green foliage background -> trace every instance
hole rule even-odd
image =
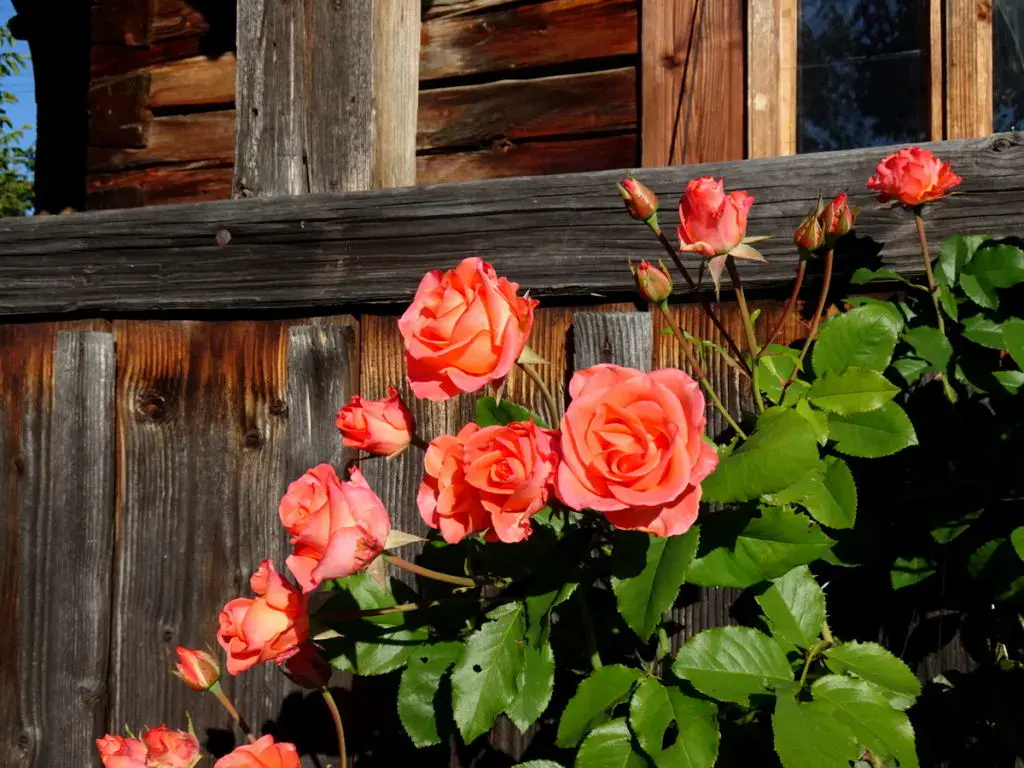
[[[32,179],[35,161],[35,148],[21,146],[27,126],[16,127],[8,116],[6,105],[17,103],[17,96],[3,88],[4,78],[18,75],[26,65],[26,59],[14,50],[14,40],[6,26],[0,26],[0,217],[24,216],[31,210],[33,202],[33,190]]]

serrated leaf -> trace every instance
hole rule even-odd
[[[629,725],[641,748],[653,759],[661,753],[666,731],[674,719],[674,713],[668,692],[657,678],[649,677],[643,680],[634,692],[630,702]]]
[[[656,768],[713,768],[717,760],[720,737],[720,732],[717,716],[717,705],[712,701],[692,697],[685,694],[676,686],[667,687],[678,731],[675,743],[664,750],[655,760]]]
[[[947,239],[942,243],[939,260],[937,265],[936,276],[943,284],[951,286],[956,284],[961,270],[970,260],[981,244],[991,238],[987,235],[957,235]]]
[[[929,326],[919,326],[905,332],[904,339],[914,350],[917,356],[925,360],[942,373],[947,370],[953,354],[953,349],[948,339],[936,328]]]
[[[801,398],[794,407],[794,411],[806,420],[811,427],[814,436],[819,445],[825,445],[828,438],[828,422],[827,415],[822,411],[813,409],[807,400]]]
[[[876,458],[890,455],[911,446],[918,445],[916,433],[910,419],[900,406],[891,402],[878,409],[873,411],[848,415],[830,414],[829,421],[830,439],[835,440],[835,450],[851,456],[866,458]]]
[[[420,748],[440,743],[436,720],[437,701],[436,697],[442,679],[463,652],[463,644],[451,642],[428,645],[418,650],[410,656],[407,666],[402,675],[398,693],[398,713],[404,728],[415,746]]]
[[[998,601],[1013,599],[1024,590],[1024,570],[1021,566],[1015,543],[1006,537],[987,541],[968,557],[967,570],[977,586]]]
[[[995,289],[1010,287],[1024,281],[1024,253],[1018,247],[1007,245],[995,245],[979,249],[964,267],[959,278],[961,286],[970,299],[980,306],[990,309],[997,309],[999,305],[999,298]]]
[[[673,673],[679,677],[687,680],[699,691],[710,697],[749,706],[751,697],[776,691],[792,693],[796,688],[793,673],[785,654],[776,641],[755,629],[731,626],[707,630],[699,633],[680,648],[672,667]]]
[[[646,768],[646,760],[634,747],[633,740],[625,718],[619,718],[596,728],[589,734],[581,746],[575,761],[575,768]]]
[[[455,721],[467,745],[491,729],[496,718],[512,704],[516,695],[516,680],[523,663],[523,638],[525,629],[522,609],[519,608],[483,625],[470,636],[462,656],[455,666],[452,675],[453,707]]]
[[[1013,317],[1006,321],[1003,325],[1003,336],[1006,348],[1013,360],[1020,368],[1024,369],[1024,319]]]
[[[766,496],[765,500],[774,505],[798,504],[819,522],[826,526],[837,529],[852,528],[855,522],[857,507],[857,491],[853,476],[847,464],[841,458],[829,456],[807,477],[780,492]]]
[[[497,425],[504,425],[514,422],[521,422],[531,420],[538,426],[547,427],[548,423],[537,414],[522,406],[508,400],[502,400],[499,404],[494,397],[480,397],[476,402],[475,421],[481,427]]]
[[[1011,395],[1016,395],[1024,385],[1024,372],[1012,370],[993,371],[992,377],[1001,388]]]
[[[534,760],[523,763],[516,764],[513,768],[564,768],[562,764],[547,760]]]
[[[911,558],[897,558],[894,562],[890,574],[890,581],[894,590],[902,589],[923,581],[933,575],[936,571],[935,564],[927,558],[918,556]]]
[[[815,701],[799,702],[790,697],[779,697],[776,701],[775,711],[772,721],[775,749],[784,768],[846,768],[862,754],[856,736],[847,725],[838,721],[834,716],[832,706]]]
[[[778,403],[783,394],[783,384],[790,379],[798,364],[799,353],[794,349],[780,345],[773,344],[768,346],[758,361],[758,381],[761,389],[773,403]]]
[[[959,319],[959,308],[956,298],[948,286],[943,284],[936,285],[936,292],[941,308],[949,317],[955,321]]]
[[[895,360],[891,363],[891,369],[896,371],[903,380],[906,386],[908,386],[916,382],[926,371],[933,370],[932,366],[926,361],[915,357],[903,357]]]
[[[863,305],[836,316],[822,328],[812,354],[812,364],[815,372],[819,377],[830,371],[839,373],[849,367],[864,367],[882,371],[887,367],[892,356],[901,326],[895,319],[891,311],[876,305]]]
[[[880,645],[873,643],[862,643],[854,641],[835,646],[826,651],[826,664],[830,670],[838,674],[851,673],[880,689],[892,707],[901,710],[905,710],[912,706],[921,692],[921,683],[906,664]]]
[[[808,397],[812,404],[824,410],[844,415],[875,410],[893,399],[901,390],[890,382],[878,371],[869,368],[851,367],[840,373],[828,372],[813,382]]]
[[[610,718],[615,707],[628,700],[634,684],[643,676],[640,670],[620,665],[607,665],[599,668],[580,683],[575,694],[566,707],[560,720],[556,742],[558,746],[566,748],[576,746],[586,734]]]
[[[695,527],[685,534],[665,538],[629,532],[617,533],[617,543],[613,550],[612,571],[612,586],[620,613],[627,624],[644,641],[648,640],[674,602],[685,579],[686,572],[696,553],[699,540],[699,529]],[[637,548],[625,545],[627,537],[645,544],[641,569],[636,575],[622,576],[636,571]]]
[[[757,428],[746,442],[730,455],[720,460],[716,470],[702,482],[703,500],[725,502],[751,500],[789,486],[810,470],[818,460],[818,451],[815,437],[808,422],[794,411],[777,407],[768,409],[759,417]]]
[[[532,724],[538,720],[547,708],[553,694],[555,673],[555,658],[550,643],[545,642],[538,647],[527,645],[523,650],[523,662],[516,680],[516,696],[506,713],[509,718],[521,732],[525,732]]]
[[[737,513],[720,512],[710,516],[701,528],[704,542],[686,575],[687,582],[701,586],[717,586],[745,588],[783,575],[794,567],[811,562],[823,556],[834,543],[817,525],[805,516],[787,508],[767,507],[761,509],[760,516],[751,519],[738,531],[733,522]]]
[[[755,596],[770,625],[773,636],[778,637],[800,648],[807,648],[817,640],[826,617],[826,606],[824,593],[806,566],[800,566],[772,582]]]
[[[884,760],[894,758],[899,761],[900,768],[918,768],[913,729],[905,713],[891,707],[881,692],[866,682],[835,675],[828,675],[817,680],[811,688],[812,699],[831,705],[834,717],[849,729],[864,746],[873,754]]]
[[[972,342],[991,349],[1001,350],[1005,348],[1005,343],[1003,337],[1003,328],[1001,324],[996,322],[986,315],[980,314],[963,319],[963,336]]]
[[[899,282],[911,287],[919,287],[895,271],[885,268],[873,270],[864,267],[856,269],[850,279],[851,284],[856,285],[864,285],[870,282],[878,281],[893,282]]]

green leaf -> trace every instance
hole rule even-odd
[[[936,272],[936,276],[939,282],[951,286],[957,283],[960,272],[969,261],[982,243],[990,239],[989,235],[958,235],[947,239],[943,243],[940,250],[940,256]]]
[[[562,764],[547,760],[534,760],[523,763],[516,764],[513,768],[564,768]]]
[[[467,641],[464,653],[456,665],[452,675],[453,707],[456,722],[466,744],[470,743],[490,729],[498,716],[512,705],[517,693],[516,681],[523,662],[524,619],[521,606],[517,606],[496,620],[485,623]]]
[[[792,348],[776,344],[770,344],[758,360],[758,382],[761,389],[773,403],[778,403],[783,393],[783,384],[788,381],[798,365],[799,353]]]
[[[810,689],[813,699],[831,706],[835,719],[847,727],[870,752],[883,760],[897,759],[901,768],[919,768],[914,741],[914,733],[906,714],[889,706],[883,694],[866,682],[836,675],[829,675],[818,679]]]
[[[627,532],[617,534],[617,543],[613,550],[612,568],[613,572],[612,585],[620,613],[628,625],[644,641],[648,640],[674,602],[685,579],[686,572],[696,553],[699,540],[699,529],[695,527],[684,534],[667,538]],[[626,537],[641,541],[645,546],[642,570],[636,573],[636,547],[625,546]],[[620,574],[637,574],[624,577]]]
[[[808,397],[812,404],[824,410],[844,415],[875,410],[893,399],[900,390],[876,370],[860,367],[850,367],[840,374],[828,372],[813,382]]]
[[[830,371],[839,373],[850,367],[856,366],[870,368],[881,371],[887,367],[893,353],[901,326],[893,316],[893,312],[876,305],[864,305],[836,316],[822,328],[812,354],[813,369],[819,377]]]
[[[720,734],[717,716],[717,706],[714,702],[689,696],[676,687],[669,686],[668,691],[678,731],[676,741],[655,758],[656,768],[712,768],[717,762]]]
[[[438,708],[436,698],[441,681],[447,672],[464,651],[461,643],[449,642],[425,646],[411,654],[407,666],[402,675],[398,693],[398,714],[407,733],[415,746],[420,748],[440,743],[435,714]]]
[[[998,601],[1008,600],[1017,596],[1024,588],[1024,571],[1021,567],[1020,557],[1014,542],[1007,538],[1000,538],[986,542],[970,555],[967,562],[967,570],[978,586]]]
[[[872,643],[848,642],[831,648],[825,652],[827,668],[838,674],[851,673],[865,680],[881,690],[894,709],[905,710],[912,706],[921,692],[921,684],[906,664],[880,645]]]
[[[946,371],[952,358],[953,350],[949,340],[936,328],[929,326],[918,326],[905,332],[904,340],[912,346],[917,356],[925,360],[941,372]]]
[[[1010,540],[1015,551],[1020,558],[1024,561],[1024,526],[1015,529],[1010,536]]]
[[[794,567],[811,562],[823,556],[833,544],[832,540],[822,532],[819,526],[805,516],[787,508],[763,507],[759,517],[751,518],[742,529],[737,530],[734,524],[738,517],[737,513],[719,512],[711,515],[702,527],[703,544],[709,548],[693,561],[687,574],[687,582],[701,586],[716,586],[746,588],[760,582],[782,576]]]
[[[1011,370],[1005,370],[1001,371],[996,371],[992,373],[993,379],[1009,394],[1014,395],[1018,393],[1024,385],[1024,372]]]
[[[766,410],[759,418],[756,431],[735,452],[720,461],[716,470],[702,482],[703,500],[723,502],[751,500],[786,487],[797,481],[818,461],[818,451],[815,437],[808,422],[794,411],[777,407]]]
[[[876,458],[890,455],[918,443],[914,428],[907,415],[898,404],[891,402],[878,409],[873,411],[848,415],[830,414],[829,419],[830,438],[834,440],[836,450],[847,455],[866,458]]]
[[[634,749],[632,737],[625,718],[619,718],[596,728],[589,734],[578,752],[575,763],[575,768],[646,768],[647,764],[642,754]]]
[[[806,478],[778,493],[765,497],[766,501],[776,505],[798,504],[808,511],[816,520],[826,526],[837,529],[845,529],[853,527],[856,518],[857,504],[857,491],[853,476],[847,464],[841,458],[829,456]]]
[[[506,424],[531,420],[540,427],[548,427],[547,423],[541,417],[522,406],[503,398],[499,404],[493,397],[480,397],[476,402],[476,415],[475,422],[481,427]]]
[[[815,701],[799,702],[790,697],[779,697],[776,701],[775,711],[772,721],[775,749],[784,768],[846,768],[862,754],[857,739],[849,727],[834,718],[834,710],[832,706]]]
[[[1024,281],[1024,253],[1018,247],[1007,245],[997,245],[979,249],[963,269],[960,278],[960,285],[971,300],[980,306],[990,309],[998,309],[999,299],[995,289],[1010,287]]]
[[[819,445],[825,445],[828,439],[828,422],[827,415],[822,411],[813,409],[807,400],[801,399],[796,404],[794,408],[795,412],[805,419],[811,427],[814,436]]]
[[[661,753],[665,734],[675,717],[668,691],[657,678],[649,677],[643,680],[634,692],[630,704],[629,725],[640,746],[650,757],[655,758]]]
[[[898,282],[911,287],[919,287],[893,270],[882,268],[883,269],[873,270],[861,267],[857,269],[850,278],[851,285],[863,285],[873,281]]]
[[[1024,370],[1024,319],[1017,317],[1012,317],[1003,324],[1003,336],[1006,348],[1016,364]]]
[[[749,706],[751,697],[776,691],[791,692],[797,690],[792,670],[784,652],[777,642],[763,633],[751,628],[731,626],[701,631],[679,649],[672,670],[676,676],[686,679],[699,691],[710,697]]]
[[[1003,326],[984,314],[979,314],[963,319],[963,336],[972,342],[991,349],[1001,350],[1005,348],[1005,343],[1003,337]]]
[[[807,648],[818,639],[826,616],[826,607],[824,593],[806,566],[799,566],[780,578],[774,580],[755,597],[766,617],[774,635],[800,648]]]
[[[933,370],[932,366],[927,361],[914,357],[903,357],[895,360],[891,363],[891,369],[895,370],[903,380],[908,387],[919,379],[926,371]]]
[[[559,725],[556,744],[562,748],[574,747],[592,730],[609,719],[615,707],[629,699],[633,686],[642,676],[641,670],[619,665],[601,666],[580,683],[575,694],[564,710]]]
[[[957,301],[948,285],[940,284],[936,286],[936,292],[941,308],[949,317],[955,321],[959,319],[959,309]]]
[[[509,718],[521,732],[525,732],[533,723],[537,721],[547,708],[553,694],[555,671],[555,658],[550,643],[545,642],[539,647],[527,645],[523,650],[523,662],[516,679],[516,696],[506,712]]]
[[[890,574],[890,581],[894,590],[905,588],[923,581],[933,575],[936,571],[935,564],[925,557],[918,556],[911,558],[897,558],[894,562]]]

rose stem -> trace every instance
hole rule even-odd
[[[335,701],[327,686],[322,686],[321,691],[322,695],[331,713],[338,738],[340,768],[347,768],[347,752],[343,725],[341,717]]]
[[[758,371],[756,361],[760,351],[757,342],[754,327],[748,307],[742,285],[741,278],[732,256],[726,256],[726,263],[735,292],[741,315],[746,332],[751,362],[752,390],[758,411],[763,412],[765,407],[758,383]]]
[[[685,358],[712,401],[725,420],[742,439],[746,440],[747,436],[731,416],[720,399],[699,362],[695,357],[690,348],[690,342],[685,339],[680,328],[676,324],[665,302],[659,302],[658,306],[665,318],[669,326],[674,332],[678,339]]]
[[[382,554],[381,557],[386,561],[398,567],[420,576],[443,582],[469,587],[474,587],[478,585],[476,581],[470,578],[457,576],[443,573],[426,568],[413,563],[391,554]]]
[[[556,403],[551,391],[540,374],[528,365],[523,363],[517,363],[520,369],[531,379],[541,392],[546,404],[550,419],[549,425],[554,428],[559,422],[559,411]]]
[[[792,291],[782,314],[778,322],[772,331],[766,344],[757,357],[763,354],[764,350],[775,341],[794,309],[798,296],[803,284],[806,272],[806,259],[801,258],[798,264],[796,275]]]
[[[586,597],[586,589],[580,593],[581,617],[592,668],[596,670],[602,667],[602,663],[597,646],[593,623]]]
[[[828,249],[824,256],[824,268],[822,284],[817,305],[815,309],[809,333],[805,340],[796,365],[783,386],[784,391],[795,378],[798,371],[802,370],[803,364],[811,345],[817,334],[818,328],[824,312],[831,280],[833,268],[834,253],[833,249]]]
[[[709,302],[692,278],[685,265],[680,258],[676,250],[668,240],[660,228],[656,233],[665,250],[670,256],[687,283],[690,290],[701,305],[702,309],[722,336],[738,360],[744,374],[748,375],[752,374],[743,360],[742,354],[736,343],[720,321]]]
[[[255,743],[256,739],[251,729],[247,723],[242,717],[231,701],[223,691],[219,681],[208,689],[221,704],[232,718],[237,724],[250,743]]]
[[[928,248],[923,217],[921,213],[921,206],[914,207],[914,216],[922,253],[923,262],[925,269],[928,290],[931,296],[937,318],[938,330],[945,337],[945,327],[943,315],[941,309]]]
[[[389,607],[371,609],[344,611],[325,615],[323,618],[330,621],[341,621],[358,619],[368,617],[381,616],[415,611],[424,607],[417,603],[407,603]]]

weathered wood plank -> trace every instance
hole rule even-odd
[[[421,155],[417,160],[417,183],[421,185],[479,180],[518,176],[534,176],[603,170],[633,166],[637,158],[637,135],[633,132],[614,135],[566,140],[515,142],[504,140],[495,142],[491,147],[479,150]]]
[[[993,1],[989,0],[948,0],[945,4],[945,55],[946,137],[951,138],[967,138],[986,135],[991,132],[993,123],[992,12]]]
[[[89,143],[93,146],[128,148],[139,148],[147,146],[147,128],[153,116],[149,108],[150,76],[144,73],[105,81],[91,87],[89,93]]]
[[[372,0],[348,0],[330,3],[283,3],[272,0],[240,0],[238,7],[238,78],[237,87],[238,123],[235,192],[238,197],[288,195],[370,188],[372,183],[373,63]]]
[[[119,173],[93,175],[87,178],[87,206],[89,210],[97,210],[177,203],[204,202],[230,199],[233,168],[213,160],[213,164],[202,162],[181,164],[161,165],[150,168]]]
[[[624,215],[614,187],[618,172],[589,173],[298,198],[216,202],[205,204],[0,221],[0,314],[93,310],[148,311],[260,307],[336,307],[347,302],[400,302],[408,300],[425,271],[485,252],[499,270],[543,298],[631,291],[624,256],[658,253],[648,232]],[[662,226],[671,232],[676,223],[674,200],[689,179],[699,175],[724,176],[731,189],[748,189],[757,199],[750,217],[749,234],[774,236],[762,247],[770,263],[741,265],[747,284],[761,288],[790,281],[796,260],[790,234],[818,195],[846,189],[863,206],[851,252],[842,256],[842,270],[854,266],[855,256],[873,256],[883,244],[886,265],[916,275],[921,260],[912,218],[900,211],[875,210],[864,184],[887,147],[645,171],[640,176],[663,198]],[[996,236],[1017,234],[1024,201],[1024,135],[1001,134],[979,139],[927,144],[964,176],[963,193],[929,210],[929,238],[936,246],[953,232],[982,231]]]
[[[635,54],[637,50],[637,0],[550,0],[545,2],[489,9],[483,4],[459,8],[461,12],[433,18],[428,15],[422,26],[420,78],[424,80],[559,64],[583,59]]]
[[[31,500],[22,495],[19,541],[20,569],[21,701],[33,744],[24,765],[87,764],[95,759],[92,740],[105,725],[108,661],[107,654],[111,617],[111,566],[114,543],[115,445],[114,418],[114,344],[110,333],[59,332],[53,352],[52,404],[41,403],[38,434],[49,432],[36,457],[29,482],[39,483],[38,496]],[[45,387],[45,380],[31,383]]]
[[[651,371],[653,343],[651,315],[646,312],[610,313],[576,312],[573,325],[574,369],[578,370],[604,363],[611,363],[644,371]]]
[[[413,186],[416,182],[416,136],[419,86],[420,6],[419,0],[376,0],[373,9],[373,148],[373,187],[378,188]]]
[[[796,97],[797,75],[796,71],[798,6],[797,0],[748,0],[747,29],[747,155],[752,158],[794,154],[796,140]]]
[[[95,146],[88,148],[89,173],[112,172],[170,163],[202,162],[231,163],[235,156],[235,110],[221,110],[207,113],[165,116],[154,118],[145,126],[144,145],[138,148]]]
[[[563,134],[574,134],[614,130],[636,130],[636,72],[633,66],[607,71],[524,80],[509,80],[478,85],[428,90],[421,93],[416,146],[422,150],[450,146],[475,146],[502,139],[518,140]]]
[[[187,58],[151,68],[147,73],[151,81],[149,92],[149,107],[154,108],[205,106],[217,104],[233,104],[235,99],[236,71],[236,59],[233,53],[214,58],[200,56]]]

